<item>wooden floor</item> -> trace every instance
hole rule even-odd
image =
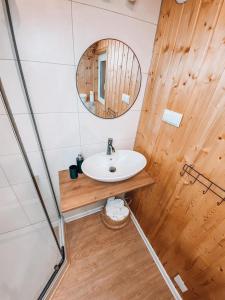
[[[132,222],[122,230],[114,231],[107,229],[101,222],[99,213],[71,222],[68,226],[67,231],[67,235],[69,247],[70,264],[69,268],[61,282],[53,297],[54,300],[138,300],[147,300],[151,299],[160,300],[174,299],[171,294],[153,261],[146,249],[145,246]]]

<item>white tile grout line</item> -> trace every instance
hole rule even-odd
[[[71,16],[72,34],[73,52],[73,57],[75,68],[75,73],[74,75],[76,79],[77,66],[76,63],[76,56],[75,43],[74,34],[75,36],[74,30],[75,22],[73,13],[73,9],[72,0],[70,4]],[[79,141],[80,152],[82,152],[82,148],[81,129],[80,119],[79,102],[78,104],[79,99],[79,91],[78,93],[77,88],[75,84],[75,98],[77,113],[78,123]],[[77,93],[78,95],[76,95],[76,91]]]
[[[82,145],[82,147],[87,147],[100,145],[105,147],[107,143],[104,141],[99,141],[101,142],[93,143],[82,143],[81,146],[78,144],[71,145],[67,146],[56,147],[52,148],[44,148],[44,152],[47,153],[55,151],[61,151],[71,149],[77,150],[78,149],[80,150]],[[16,156],[21,156],[21,152],[13,152],[15,153],[5,154],[0,154],[0,158]],[[135,140],[135,134],[133,137],[115,140],[116,143],[126,142],[130,142],[134,140]],[[32,150],[27,150],[27,154],[29,154],[40,153],[39,149],[36,149]],[[25,183],[29,181],[25,181],[24,183]],[[14,184],[12,185],[16,185],[18,184]],[[0,115],[1,117],[1,113]],[[121,150],[120,148],[119,150]]]
[[[55,65],[71,67],[76,67],[76,65],[74,62],[73,64],[69,63],[65,63],[49,61],[42,60],[38,60],[24,59],[20,59],[21,62],[35,63],[46,64]],[[11,61],[16,62],[16,59],[14,58],[4,58],[0,57],[0,61]]]
[[[144,233],[141,227],[133,213],[130,208],[129,208],[131,216],[131,219],[136,228],[146,247],[157,267],[167,285],[171,292],[175,300],[182,300],[182,298],[178,292],[172,281],[166,271],[161,262],[150,243]],[[102,210],[104,206],[105,205],[101,205],[95,208],[67,217],[64,216],[65,223],[66,222],[70,222],[84,217],[98,212]]]
[[[72,2],[71,0],[70,7],[71,18],[72,32],[72,37],[73,51],[73,55],[74,65],[76,65],[76,61],[75,57],[76,59],[75,51],[75,47],[74,32],[74,22],[73,9]]]
[[[72,64],[61,63],[59,62],[43,61],[34,60],[26,59],[21,59],[21,62],[35,63],[55,65],[62,66],[73,67],[77,68],[79,66],[76,63]],[[0,58],[0,62],[3,61],[12,61],[16,62],[16,60],[12,58]],[[146,75],[150,75],[149,72],[145,72],[141,71],[142,74]]]
[[[106,11],[112,13],[120,15],[126,17],[142,22],[150,24],[154,26],[157,26],[157,23],[151,22],[153,21],[148,21],[144,19],[139,18],[128,15],[127,14],[118,12],[119,11],[112,10],[98,6],[91,4],[84,3],[79,1],[73,0],[68,0],[72,2],[72,3],[76,3],[82,5],[91,7]]]

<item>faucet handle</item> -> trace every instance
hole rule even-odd
[[[113,141],[113,138],[108,138],[108,145],[112,145]]]

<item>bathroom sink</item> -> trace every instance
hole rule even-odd
[[[89,177],[98,181],[107,182],[113,182],[122,181],[127,179],[135,175],[141,171],[145,167],[147,162],[145,157],[140,153],[135,151],[127,150],[118,150],[114,153],[108,156],[105,152],[96,154],[84,160],[82,166],[82,170],[85,175]]]

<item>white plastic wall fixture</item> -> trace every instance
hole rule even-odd
[[[179,113],[176,112],[168,109],[165,109],[162,117],[162,120],[167,123],[176,127],[180,127],[181,119],[182,121],[183,114]]]

